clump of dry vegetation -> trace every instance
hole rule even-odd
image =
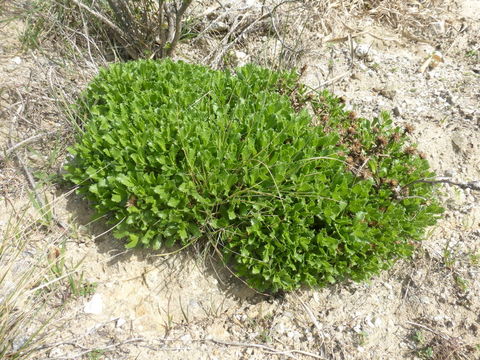
[[[183,33],[184,17],[193,0],[158,1],[150,0],[135,2],[120,0],[111,0],[91,3],[80,0],[65,0],[61,1],[34,1],[25,5],[27,9],[27,19],[29,25],[23,39],[30,46],[37,46],[46,39],[51,40],[58,39],[69,42],[72,48],[79,46],[92,54],[110,57],[117,56],[123,59],[154,58],[161,58],[171,56]]]
[[[19,217],[13,215],[4,226],[0,227],[0,358],[25,359],[38,350],[47,339],[49,332],[47,328],[50,321],[42,311],[45,307],[44,295],[36,290],[49,274],[49,269],[45,262],[45,253],[33,247],[31,243],[34,232],[32,228],[25,228],[23,216]]]
[[[92,60],[99,57],[107,60],[122,59],[159,58],[172,56],[180,42],[187,42],[197,47],[199,60],[215,68],[230,63],[231,50],[244,47],[250,42],[264,42],[268,37],[279,41],[269,52],[274,52],[271,65],[279,67],[294,67],[302,56],[308,55],[313,44],[343,41],[367,34],[380,39],[393,40],[374,33],[371,26],[386,25],[394,34],[408,39],[429,42],[431,38],[442,39],[452,36],[454,31],[450,15],[453,7],[452,2],[435,0],[418,2],[363,0],[341,1],[311,0],[307,1],[285,0],[268,0],[247,7],[230,4],[222,4],[211,1],[190,0],[160,1],[147,0],[133,3],[123,0],[112,0],[90,3],[83,0],[64,0],[60,1],[46,0],[22,4],[20,12],[26,19],[28,25],[23,37],[26,47],[37,47],[46,42],[55,41],[63,52],[66,48],[72,52],[83,51]],[[255,59],[259,63],[266,59]]]

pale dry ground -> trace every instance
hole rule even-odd
[[[95,354],[104,359],[271,359],[277,358],[320,359],[404,359],[425,358],[432,352],[432,359],[479,359],[480,329],[480,197],[480,193],[446,186],[444,190],[445,217],[430,233],[412,262],[403,261],[368,283],[345,283],[323,289],[298,291],[280,298],[265,298],[244,287],[209,257],[199,258],[196,250],[165,256],[158,252],[135,250],[126,252],[119,241],[104,233],[108,228],[100,222],[89,225],[91,213],[87,204],[74,195],[64,196],[68,189],[47,184],[44,189],[49,199],[56,198],[54,213],[65,228],[55,224],[36,228],[31,236],[33,248],[49,248],[52,254],[64,244],[67,267],[71,269],[83,259],[79,267],[83,284],[96,283],[95,295],[73,296],[66,283],[56,288],[52,308],[61,309],[62,328],[49,343],[54,345],[39,354],[37,358],[95,358],[90,350],[105,349]],[[361,116],[372,117],[380,111],[397,109],[394,119],[398,124],[413,123],[416,129],[414,136],[436,172],[461,183],[480,179],[480,78],[476,70],[480,69],[480,56],[465,55],[479,46],[480,31],[477,1],[466,1],[456,15],[447,14],[447,29],[467,29],[428,44],[416,42],[398,34],[389,27],[363,18],[347,25],[370,32],[353,37],[359,51],[352,57],[351,39],[341,39],[349,32],[340,26],[330,38],[339,40],[327,43],[315,39],[315,27],[307,29],[303,35],[310,45],[308,51],[294,59],[299,65],[309,64],[304,81],[314,87],[321,85],[348,99],[347,104]],[[8,147],[7,140],[13,136],[13,143],[42,131],[67,128],[68,124],[55,106],[56,88],[68,89],[67,94],[75,94],[95,72],[94,67],[79,67],[40,51],[21,51],[17,36],[23,24],[15,22],[0,27],[0,99],[3,111],[0,120],[0,147]],[[29,187],[22,172],[14,162],[8,162],[0,168],[0,195],[6,199],[0,205],[0,225],[5,225],[14,210],[27,209],[30,219],[38,216],[28,200]],[[65,156],[64,142],[50,140],[30,147],[21,154],[31,169],[42,169],[49,160],[58,165]],[[270,38],[252,35],[252,40],[238,45],[231,61],[240,62],[260,58],[268,62],[269,51],[281,46]],[[215,38],[191,45],[181,44],[178,57],[201,63],[206,58]],[[445,62],[422,73],[417,71],[434,48],[438,44]],[[101,298],[102,308],[100,314],[86,314],[84,305]],[[22,102],[28,101],[28,108],[21,109]],[[369,50],[363,53],[360,43]],[[58,148],[58,155],[50,155]]]

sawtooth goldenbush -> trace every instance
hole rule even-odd
[[[213,245],[236,274],[260,291],[292,290],[302,285],[322,286],[345,279],[362,280],[390,266],[395,260],[409,256],[424,233],[426,227],[435,223],[442,211],[437,202],[434,185],[419,181],[434,175],[420,153],[406,141],[409,129],[393,127],[387,113],[370,121],[345,110],[341,101],[327,92],[316,94],[307,91],[294,72],[276,72],[250,65],[231,71],[215,71],[202,66],[166,61],[137,61],[113,65],[101,71],[84,93],[76,108],[80,129],[76,143],[71,149],[73,158],[67,166],[66,178],[79,186],[79,191],[90,200],[99,215],[106,215],[115,227],[114,236],[128,241],[126,247],[148,247],[154,249],[175,244],[186,246],[199,241]]]

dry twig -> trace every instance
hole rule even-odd
[[[268,346],[261,344],[254,343],[250,343],[230,342],[221,340],[213,339],[206,339],[203,341],[208,341],[219,345],[234,346],[238,347],[257,348],[275,355],[282,355],[286,356],[290,358],[297,358],[292,354],[297,354],[306,356],[311,357],[315,359],[325,360],[325,358],[316,354],[309,352],[301,350],[292,349],[286,350],[281,350]]]
[[[236,35],[233,40],[223,45],[214,56],[210,55],[209,58],[211,59],[210,63],[214,68],[218,67],[221,60],[227,52],[247,34],[256,24],[268,18],[272,18],[272,24],[278,38],[286,49],[293,51],[290,47],[286,46],[280,36],[276,27],[274,18],[273,18],[277,10],[283,5],[288,3],[292,3],[299,2],[299,0],[284,0],[273,7],[270,11],[263,14],[251,22],[246,24],[237,32],[236,29],[239,28],[243,21],[248,19],[249,17],[244,14],[240,15],[241,19],[229,32],[223,39],[222,42],[226,42],[223,40],[228,40],[232,34],[236,31]]]
[[[321,342],[320,346],[323,345],[324,339],[321,329],[320,324],[319,324],[317,319],[314,315],[310,307],[302,300],[298,294],[295,294],[297,298],[302,305],[304,309],[314,325],[317,331],[317,333],[321,340]]]
[[[436,335],[441,337],[445,340],[450,340],[451,338],[451,337],[442,333],[436,331],[422,324],[417,323],[408,321],[405,322],[408,324],[426,330]]]
[[[478,180],[465,183],[455,182],[448,179],[439,178],[439,179],[434,180],[422,179],[412,182],[404,186],[403,188],[415,183],[424,183],[437,184],[441,183],[459,187],[462,189],[469,189],[473,190],[480,191],[480,181]]]
[[[319,90],[325,87],[333,84],[341,80],[347,76],[351,74],[352,70],[348,70],[348,71],[334,77],[334,78],[327,80],[322,83],[317,87],[313,90]]]
[[[55,130],[49,132],[38,134],[23,140],[5,150],[5,156],[0,155],[0,162],[2,162],[19,148],[26,145],[31,144],[41,139],[51,137],[58,134],[61,130]]]
[[[99,352],[113,351],[114,349],[126,344],[133,343],[141,342],[146,341],[142,338],[133,338],[127,340],[110,345],[103,347],[99,347],[101,348],[96,347],[93,349],[88,349],[80,345],[72,343],[62,343],[64,344],[68,344],[76,346],[87,350],[81,352],[70,356],[62,357],[56,357],[52,359],[63,360],[70,360],[80,358],[91,353],[96,351]],[[60,345],[59,343],[57,346]]]

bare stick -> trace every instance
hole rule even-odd
[[[36,200],[38,205],[38,211],[40,212],[40,216],[43,217],[47,213],[48,209],[39,195],[37,191],[37,185],[31,173],[28,168],[22,160],[20,156],[16,154],[15,157],[18,164],[22,167],[31,189],[34,194]],[[65,224],[58,220],[56,216],[52,212],[51,216],[53,221],[59,226],[64,229],[69,228]]]
[[[98,19],[113,30],[114,31],[120,36],[123,38],[125,37],[125,33],[116,25],[104,16],[90,8],[84,4],[80,1],[76,0],[72,0],[72,2],[76,4],[78,6],[84,9],[92,15]]]
[[[315,90],[317,90],[323,88],[323,87],[331,85],[336,82],[340,80],[349,75],[350,75],[351,71],[352,70],[349,70],[335,77],[320,84],[319,85]]]
[[[209,32],[215,24],[226,18],[230,13],[231,12],[224,9],[225,12],[218,15],[214,20],[210,21],[204,29],[193,39],[192,44],[195,44]],[[204,16],[206,17],[209,13],[206,13]]]
[[[354,66],[354,50],[353,39],[350,33],[348,36],[348,37],[350,49],[350,61],[351,61],[350,65],[350,69],[352,69]]]
[[[163,27],[164,25],[164,15],[165,17],[164,10],[164,0],[158,0],[158,14],[157,18],[158,25],[157,23],[158,29],[158,35],[159,41],[161,45],[160,52],[160,57],[163,58],[164,56],[164,48],[166,41],[165,32]]]
[[[146,341],[142,338],[132,338],[134,339],[129,339],[125,341],[106,346],[104,347],[92,349],[88,349],[84,351],[74,355],[66,357],[57,357],[53,359],[56,359],[69,360],[79,358],[90,353],[94,351],[110,351],[115,348],[129,343],[140,342]],[[83,346],[76,345],[74,345],[79,347],[84,348]]]
[[[24,172],[31,188],[34,193],[38,205],[40,209],[44,209],[45,207],[43,201],[40,197],[36,191],[37,186],[35,181],[29,170],[22,160],[18,155],[16,155],[16,159]]]
[[[101,14],[95,11],[78,0],[73,0],[71,1],[81,8],[85,9],[85,10],[98,19],[106,25],[111,29],[112,29],[117,36],[119,41],[126,43],[128,38],[127,34],[119,27],[112,22],[107,18]],[[125,44],[125,49],[132,58],[136,58],[138,54],[132,51],[128,45],[130,44]]]
[[[169,47],[167,50],[167,56],[170,56],[175,48],[180,37],[181,32],[182,28],[182,19],[185,12],[188,7],[192,2],[192,0],[183,0],[182,5],[178,11],[176,11],[175,16],[175,25],[174,30],[175,32],[173,38]]]
[[[29,170],[22,160],[18,154],[14,154],[14,158],[17,164],[21,167],[24,172],[28,182],[33,192],[41,213],[40,216],[43,217],[45,213],[42,211],[45,207],[43,202],[36,190],[37,187],[34,179]],[[17,121],[17,119],[21,114],[23,112],[25,103],[22,101],[17,110],[17,111],[12,120],[10,128],[10,134]],[[25,140],[16,145],[12,146],[11,143],[11,135],[8,141],[10,145],[9,151],[8,149],[6,154],[14,153],[15,149],[26,143],[28,139]],[[53,216],[53,220],[59,225],[63,228],[65,228],[65,226]],[[19,96],[22,97],[20,93],[19,92]]]
[[[33,143],[43,138],[48,137],[46,138],[51,137],[55,135],[59,132],[59,130],[56,130],[45,133],[38,134],[23,140],[20,142],[12,146],[5,151],[5,156],[0,155],[0,162],[4,161],[4,160],[20,147]]]
[[[237,15],[233,23],[228,32],[221,41],[221,45],[208,56],[208,59],[212,59],[211,64],[216,68],[224,55],[230,48],[230,47],[234,45],[239,38],[239,36],[230,43],[228,41],[232,34],[239,28],[243,21],[246,21],[247,17],[246,14],[243,16]],[[242,33],[242,29],[239,33],[240,37]],[[217,55],[214,55],[217,50],[218,50]],[[225,46],[222,49],[221,46]]]
[[[317,319],[314,315],[310,307],[301,299],[299,295],[295,293],[296,296],[299,301],[302,305],[315,327],[317,331],[317,333],[321,340],[321,344],[322,346],[324,342],[324,338],[321,329],[320,324],[319,324]]]
[[[211,63],[212,63],[213,67],[217,67],[224,54],[240,40],[243,34],[248,32],[254,25],[273,15],[280,6],[285,4],[300,1],[298,0],[286,0],[274,6],[270,12],[266,13],[253,21],[242,29],[240,31],[234,40],[229,43],[221,49],[219,53],[215,56]],[[226,39],[234,31],[232,30],[227,34]]]
[[[280,350],[275,348],[260,344],[253,343],[249,343],[231,342],[214,339],[205,339],[205,341],[209,341],[216,344],[222,345],[242,347],[257,348],[267,351],[273,354],[280,355],[284,355],[291,358],[296,358],[291,354],[298,354],[311,357],[316,359],[325,360],[325,358],[315,354],[306,351],[293,349],[287,350]]]
[[[417,327],[421,328],[430,332],[441,337],[446,340],[450,340],[451,338],[451,337],[442,333],[436,331],[424,325],[418,323],[407,321],[405,322],[408,324]]]
[[[433,180],[422,179],[411,182],[403,187],[404,188],[415,183],[428,183],[433,184],[442,183],[451,185],[459,187],[462,189],[469,189],[473,190],[480,191],[480,182],[479,180],[473,181],[471,181],[467,183],[462,183],[456,182],[446,179],[439,179]]]
[[[276,15],[276,13],[272,11],[271,16],[271,21],[273,29],[278,39],[282,45],[282,46],[288,50],[293,53],[297,53],[301,52],[301,50],[299,51],[292,48],[287,45],[284,40],[280,34],[277,27],[275,15]],[[288,1],[286,2],[290,2],[292,1]]]

